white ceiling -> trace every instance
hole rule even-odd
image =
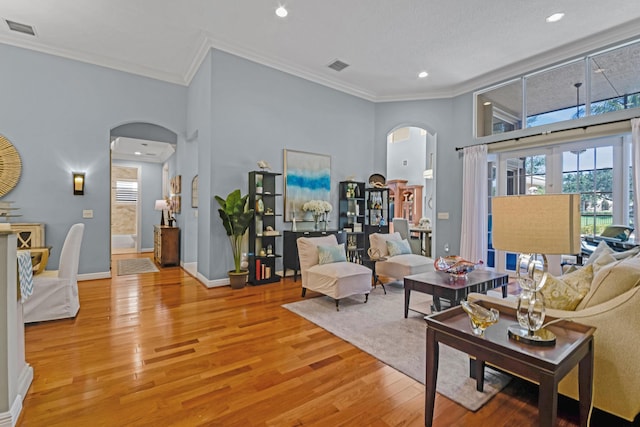
[[[114,139],[111,143],[112,159],[117,160],[124,160],[140,162],[140,161],[156,163],[163,163],[174,154],[175,148],[172,144],[148,140],[144,140],[132,138],[119,137]]]
[[[184,85],[188,84],[210,47],[215,47],[372,101],[431,98],[452,96],[482,87],[599,47],[640,35],[640,0],[281,0],[83,0],[1,0],[0,17],[34,26],[36,37],[10,31],[5,22],[0,22],[0,42],[63,56]],[[546,24],[545,17],[559,10],[567,15],[559,23]],[[337,58],[351,66],[339,73],[326,67]],[[279,18],[273,13],[280,2],[290,10],[287,18]],[[426,79],[417,79],[417,73],[423,70],[430,72]]]

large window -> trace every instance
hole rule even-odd
[[[581,234],[586,235],[599,235],[608,224],[630,224],[633,213],[632,186],[631,179],[633,175],[630,152],[630,138],[619,135],[592,140],[568,143],[554,147],[536,148],[511,153],[507,152],[489,155],[489,198],[498,195],[516,195],[552,193],[556,192],[577,193],[581,194]],[[495,250],[492,246],[491,232],[492,228],[491,203],[489,203],[487,265],[503,271],[514,271],[517,263],[517,254]]]
[[[582,57],[567,63],[531,73],[497,86],[476,93],[475,99],[476,123],[476,137],[480,137],[504,133],[526,128],[573,120],[588,116],[601,115],[620,110],[640,108],[640,61],[640,41],[627,44]]]

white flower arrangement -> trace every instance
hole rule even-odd
[[[329,202],[321,200],[312,200],[303,204],[302,209],[305,211],[309,211],[317,215],[330,212],[332,211],[332,206]]]

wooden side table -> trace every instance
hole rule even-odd
[[[476,378],[478,391],[483,389],[485,362],[531,380],[539,384],[539,425],[545,427],[555,427],[557,412],[557,385],[577,364],[579,368],[579,400],[580,426],[586,427],[592,399],[593,361],[593,334],[596,328],[572,322],[562,321],[547,327],[556,334],[556,345],[552,347],[539,347],[508,339],[507,328],[517,322],[514,309],[483,302],[480,304],[488,308],[493,307],[500,311],[500,321],[486,330],[484,336],[479,337],[472,334],[468,316],[459,306],[425,318],[427,323],[425,405],[425,426],[432,426],[436,389],[439,342],[467,353],[476,359]]]

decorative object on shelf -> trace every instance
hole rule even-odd
[[[386,185],[386,180],[384,176],[380,174],[372,174],[369,178],[368,182],[371,187],[378,188],[384,188]]]
[[[302,209],[303,211],[312,213],[314,221],[314,229],[317,230],[319,229],[319,222],[320,218],[325,218],[325,230],[326,228],[326,215],[332,211],[332,206],[329,202],[322,200],[312,200],[303,204]]]
[[[191,207],[194,208],[198,208],[198,188],[199,180],[198,175],[195,175],[193,179],[192,178],[191,195]]]
[[[498,322],[499,318],[499,311],[494,308],[488,309],[478,304],[466,301],[461,301],[461,305],[464,311],[468,314],[473,334],[477,336],[483,336],[486,329],[490,326]]]
[[[292,224],[291,231],[297,231],[296,219],[295,216],[292,219]]]
[[[259,160],[257,163],[257,164],[261,170],[266,171],[271,171],[271,167],[267,161],[263,160]]]
[[[13,212],[20,209],[12,206],[13,201],[0,201],[0,218],[4,219],[6,222],[1,224],[7,224],[10,218],[22,216]],[[8,229],[11,227],[8,225],[2,229]]]
[[[544,286],[547,278],[547,261],[546,254],[563,255],[573,255],[581,252],[580,225],[580,194],[543,194],[545,195],[504,196],[492,198],[492,236],[493,248],[520,253],[517,263],[517,279],[522,291],[518,299],[517,316],[519,324],[510,326],[508,332],[510,338],[534,345],[553,346],[556,340],[555,335],[542,327],[545,315],[544,297],[540,291]]]
[[[468,273],[469,273],[479,266],[483,265],[483,261],[481,260],[476,263],[465,260],[459,256],[448,256],[446,257],[439,257],[434,262],[434,268],[438,271],[447,272],[453,279],[465,279]]]
[[[284,221],[291,221],[296,212],[300,212],[304,203],[311,199],[329,201],[331,188],[331,157],[327,155],[318,154],[289,150],[284,149],[284,164],[285,172],[284,191],[285,195],[284,204]]]
[[[229,272],[229,278],[231,287],[235,289],[244,287],[247,280],[248,270],[241,270],[242,244],[243,237],[254,217],[254,210],[248,207],[248,199],[249,195],[242,196],[240,190],[237,189],[233,191],[224,199],[216,195],[215,198],[220,207],[218,211],[230,242],[234,260],[235,269]]]
[[[1,135],[0,136],[0,197],[4,196],[12,190],[17,184],[20,178],[22,165],[20,156],[16,149],[8,139]]]

